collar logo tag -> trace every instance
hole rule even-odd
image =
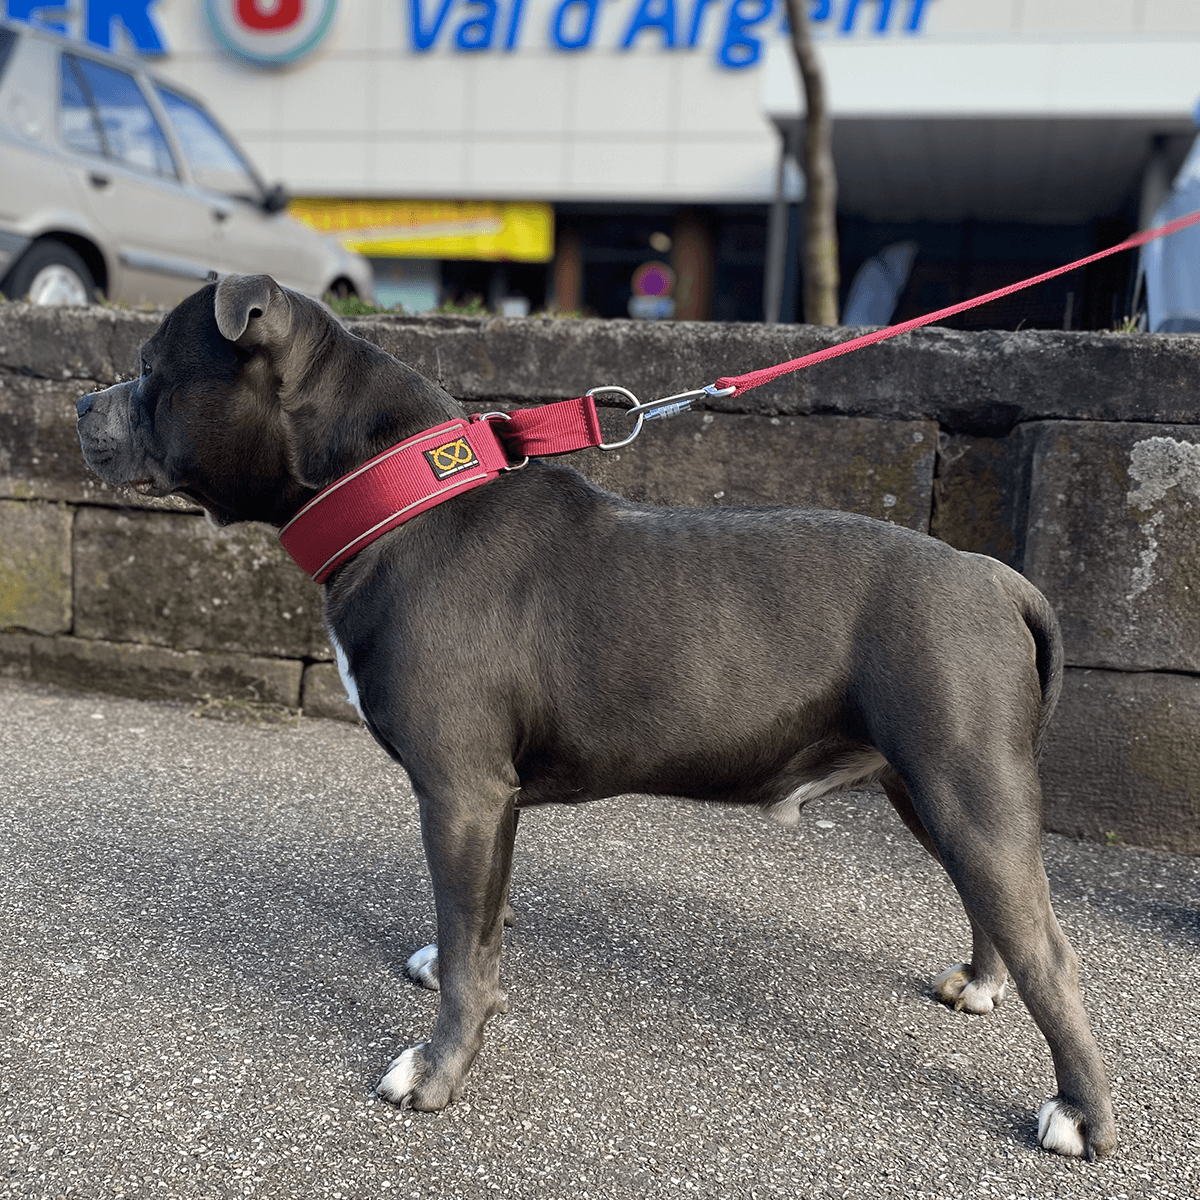
[[[479,460],[465,438],[460,438],[424,452],[424,456],[429,463],[436,479],[443,480],[462,471],[479,465]]]

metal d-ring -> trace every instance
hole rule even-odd
[[[636,396],[629,390],[619,386],[595,386],[586,392],[586,396],[591,397],[606,393],[618,393],[628,398],[632,403],[631,408],[625,411],[632,413],[643,407]],[[639,435],[645,416],[639,413],[632,432],[623,440],[610,443],[599,443],[598,448],[602,450],[612,450],[620,448],[632,442]]]
[[[505,420],[512,420],[510,413],[499,411],[490,411],[478,415],[478,420],[486,420],[493,417],[501,418]],[[515,471],[527,466],[530,461],[530,457],[526,455],[520,463],[506,465],[502,470],[509,471]]]
[[[625,412],[627,416],[636,417],[636,422],[631,433],[621,441],[600,444],[598,449],[611,450],[626,446],[637,437],[645,420],[663,419],[677,415],[690,409],[692,399],[701,396],[722,397],[731,395],[736,391],[736,387],[721,388],[711,385],[643,403],[628,389],[616,385],[594,387],[585,394],[590,397],[603,393],[619,393],[633,402]]]

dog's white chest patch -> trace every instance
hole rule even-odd
[[[338,671],[349,701],[358,713],[360,719],[365,720],[365,716],[361,707],[358,688],[350,669],[348,659],[341,645],[334,634],[330,630],[329,635],[331,644],[334,650]]]

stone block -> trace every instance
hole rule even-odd
[[[70,631],[72,625],[71,510],[64,505],[0,500],[0,628],[20,628],[48,634]]]
[[[196,506],[180,497],[144,498],[129,489],[112,489],[91,473],[82,458],[76,427],[76,403],[80,395],[100,385],[88,380],[57,381],[0,373],[0,497],[19,499],[40,499],[157,510],[197,512]]]
[[[28,305],[24,303],[0,304],[0,371],[10,371],[48,380],[100,381],[102,387],[137,373],[141,344],[154,332],[164,313],[155,311],[136,312],[103,306],[81,308]]]
[[[322,623],[320,590],[287,556],[269,527],[247,524],[217,530],[205,518],[176,514],[85,508],[78,511],[75,530],[75,634],[86,639],[138,642],[181,649],[211,650],[300,659],[333,658]]]
[[[678,417],[646,424],[636,441],[616,452],[592,450],[563,458],[605,488],[640,501],[685,506],[784,504],[858,512],[927,531],[938,428],[932,423],[837,417],[763,417],[710,413],[688,413]],[[631,427],[621,413],[602,412],[603,427],[617,440]]]
[[[940,434],[930,532],[960,550],[989,555],[1020,571],[1024,560],[1029,498],[1030,425],[1022,425],[1005,437],[989,437],[944,433]]]
[[[82,457],[76,430],[76,401],[79,395],[93,387],[92,383],[52,381],[24,376],[0,375],[0,495],[22,499],[35,498],[77,501],[87,500],[102,485],[89,474]]]
[[[1118,669],[1200,671],[1200,446],[1200,426],[1094,422],[1038,422],[1033,434],[1024,572],[1053,602],[1062,624],[1069,665]]]
[[[1138,673],[1067,669],[1061,702],[1050,729],[1042,765],[1045,826],[1054,831],[1101,841],[1117,841],[1200,855],[1200,678],[1164,673]]]
[[[304,716],[348,721],[359,724],[360,719],[356,709],[350,704],[336,666],[330,663],[313,663],[305,668],[302,685],[301,702]]]
[[[43,637],[29,634],[0,632],[0,674],[85,691],[101,691],[148,700],[192,700],[215,699],[284,706],[291,709],[299,707],[302,665],[299,661],[241,655],[179,651],[156,646],[89,640],[69,636]]]
[[[1194,381],[1200,368],[1200,339],[1173,335],[1119,335],[1105,332],[1019,331],[960,331],[930,326],[782,377],[740,395],[703,400],[706,410],[767,415],[829,414],[936,420],[949,431],[999,437],[1025,421],[1046,418],[1191,422],[1194,418]],[[581,395],[595,385],[621,384],[647,400],[714,383],[717,379],[776,364],[846,341],[860,331],[799,325],[728,323],[380,316],[352,319],[349,326],[436,381],[466,404],[492,408],[498,400],[546,401]]]

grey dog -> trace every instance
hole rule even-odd
[[[1117,1145],[1107,1078],[1081,1001],[1076,957],[1053,915],[1040,846],[1039,750],[1061,686],[1062,648],[1052,607],[1030,583],[1000,563],[883,522],[844,513],[778,508],[687,510],[645,506],[601,491],[570,468],[538,461],[437,506],[373,542],[331,575],[324,586],[325,619],[349,692],[372,734],[412,777],[435,898],[438,942],[409,959],[409,974],[442,993],[432,1038],[395,1058],[377,1086],[384,1099],[433,1111],[459,1096],[491,1015],[506,1008],[498,971],[519,810],[635,792],[760,805],[789,822],[807,800],[847,785],[877,780],[909,829],[950,874],[974,933],[971,958],[933,981],[939,999],[970,1012],[987,1012],[1005,996],[1008,971],[1051,1048],[1058,1092],[1039,1112],[1040,1145],[1067,1155],[1103,1156]],[[80,398],[78,427],[85,460],[103,480],[151,495],[179,494],[199,503],[217,522],[256,521],[282,527],[314,494],[389,446],[464,413],[451,395],[344,327],[320,305],[261,276],[229,277],[181,302],[143,347],[141,377]],[[638,610],[679,616],[645,625],[632,619]]]

